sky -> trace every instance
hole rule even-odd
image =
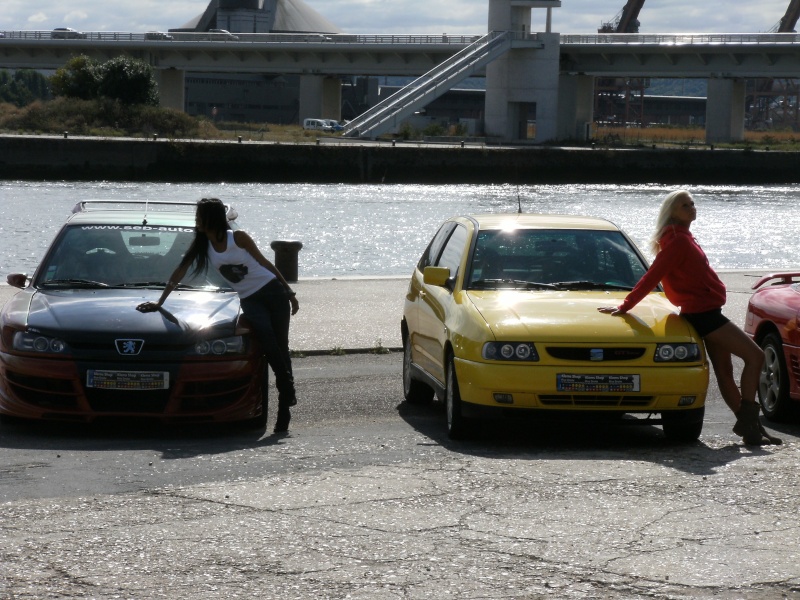
[[[0,30],[45,30],[65,26],[84,31],[120,31],[131,32],[162,31],[181,26],[202,13],[208,4],[206,0],[2,0]],[[347,33],[368,34],[481,34],[486,32],[489,0],[304,0],[307,4]],[[767,32],[778,23],[789,5],[789,0],[647,0],[640,13],[640,33],[750,33]],[[627,0],[562,0],[562,7],[553,9],[552,30],[561,33],[594,33],[602,23],[614,20]],[[532,31],[543,31],[545,27],[545,9],[534,9]]]

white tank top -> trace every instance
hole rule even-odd
[[[208,251],[209,261],[230,284],[233,289],[237,292],[240,298],[244,298],[254,293],[270,282],[275,279],[275,275],[257,262],[255,258],[245,249],[238,246],[235,241],[233,230],[228,230],[226,249],[222,252],[217,252],[209,240]]]

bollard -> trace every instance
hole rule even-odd
[[[63,136],[65,139],[68,138],[68,131],[64,131],[63,134]]]
[[[157,141],[158,137],[158,134],[156,133],[155,132],[152,136],[153,141]]]
[[[303,246],[302,242],[294,240],[279,240],[271,242],[271,247],[274,251],[275,255],[275,265],[287,281],[291,283],[297,282],[298,278],[298,255],[300,250]]]
[[[242,136],[238,136],[238,143],[240,143],[241,145],[242,141]]]

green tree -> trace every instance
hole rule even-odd
[[[98,91],[100,96],[116,100],[128,105],[141,104],[155,106],[159,103],[157,86],[154,76],[152,67],[144,61],[123,56],[118,56],[104,63],[99,68],[99,82]]]
[[[22,107],[32,103],[36,100],[48,100],[51,96],[47,78],[39,72],[29,69],[17,70],[13,75],[7,70],[0,71],[0,102],[7,102]]]
[[[88,100],[96,98],[98,94],[99,78],[99,63],[85,55],[81,55],[71,59],[50,78],[50,84],[54,95]]]

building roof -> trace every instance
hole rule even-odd
[[[270,31],[277,33],[339,33],[341,30],[302,0],[258,0],[258,10],[275,14]],[[208,31],[208,29],[216,27],[216,17],[219,7],[219,0],[210,0],[205,11],[179,28],[171,29],[169,31]],[[228,8],[232,2],[227,2]]]

